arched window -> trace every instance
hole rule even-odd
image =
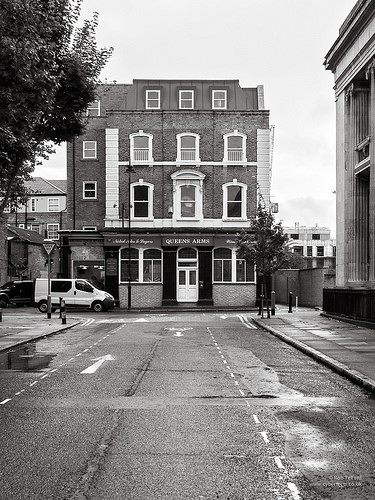
[[[189,133],[177,134],[177,162],[192,163],[200,161],[199,154],[199,140],[200,138],[198,134]]]
[[[237,219],[246,220],[246,205],[247,189],[247,185],[242,183],[238,183],[235,178],[231,183],[227,183],[222,186],[223,192],[223,219]]]
[[[131,163],[134,164],[150,163],[153,162],[152,149],[152,142],[153,136],[142,131],[144,130],[139,130],[139,132],[130,135],[130,155]]]
[[[148,220],[153,218],[153,197],[154,185],[149,183],[144,182],[140,178],[139,182],[131,184],[131,217],[134,219],[148,219]]]
[[[247,161],[246,156],[246,143],[247,135],[240,133],[236,130],[223,136],[224,140],[224,157],[223,161],[229,163],[239,163]]]
[[[215,248],[214,251],[214,282],[232,282],[232,250],[228,248]]]
[[[201,220],[203,217],[203,203],[202,199],[203,191],[203,182],[205,175],[200,172],[193,170],[177,171],[171,175],[173,182],[173,191],[174,197],[173,201],[174,205],[173,216],[175,220]]]

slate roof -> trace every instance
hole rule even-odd
[[[25,182],[25,186],[31,191],[36,194],[45,195],[59,195],[66,194],[67,184],[67,180],[47,180],[41,177],[35,177],[31,180]]]
[[[42,245],[44,240],[44,237],[36,231],[21,228],[13,226],[8,226],[8,238],[20,239],[21,240],[26,241],[30,243]]]

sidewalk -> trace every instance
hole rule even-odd
[[[42,314],[38,312],[31,313],[26,310],[18,308],[8,308],[2,310],[2,320],[0,323],[0,352],[21,344],[27,343],[39,338],[63,331],[72,327],[79,323],[78,318],[67,317],[66,324],[62,324],[62,320],[59,317],[59,313],[53,313],[51,319],[46,319],[46,314]]]
[[[256,315],[251,316],[254,322],[271,333],[359,385],[370,391],[375,393],[375,330],[366,328],[338,320],[323,316],[320,311],[304,308],[288,313],[288,307],[277,309],[275,315],[268,319],[265,312],[263,319]]]

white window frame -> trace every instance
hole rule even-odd
[[[35,197],[31,197],[33,198],[30,198],[30,212],[36,212],[37,210],[37,199]]]
[[[244,183],[239,183],[236,178],[232,180],[234,181],[226,183],[222,185],[223,195],[223,215],[222,219],[225,221],[240,221],[238,220],[245,221],[247,218],[247,188],[248,186]],[[241,215],[238,217],[229,217],[228,212],[228,187],[235,186],[240,187],[242,192],[241,209]]]
[[[157,89],[150,89],[146,90],[146,109],[151,109],[149,110],[157,109],[155,110],[160,109],[161,105],[161,91]],[[157,98],[158,99],[149,97],[149,94],[152,92],[156,92],[158,96]],[[156,103],[157,101],[157,106],[150,106],[150,103],[155,101]]]
[[[176,136],[177,142],[177,157],[176,162],[180,163],[191,164],[195,164],[200,162],[200,137],[198,134],[194,133],[181,133]],[[183,154],[181,146],[182,138],[186,137],[190,136],[195,138],[194,159],[184,159],[182,158]]]
[[[86,231],[95,231],[97,230],[97,226],[82,226],[82,229]]]
[[[194,109],[195,102],[195,91],[192,89],[182,89],[180,90],[179,91],[179,109],[185,110],[189,110]],[[182,97],[182,93],[183,93],[185,92],[189,93],[191,97],[190,98],[184,97]],[[191,102],[191,106],[182,106],[183,102]]]
[[[250,281],[237,281],[237,263],[244,260],[237,258],[236,248],[220,246],[213,248],[212,253],[213,264],[212,269],[212,282],[217,284],[240,283],[242,284],[247,283],[255,283],[256,278],[255,265],[253,274],[254,279]],[[221,248],[224,248],[231,251],[231,281],[220,281],[214,280],[215,267],[214,260],[230,260],[228,259],[214,259],[214,251]]]
[[[203,220],[203,182],[206,176],[200,172],[193,170],[185,170],[173,173],[171,176],[173,183],[173,219],[175,222],[190,221],[199,221]],[[195,186],[195,191],[196,195],[195,202],[195,213],[194,217],[181,217],[181,186],[190,185]]]
[[[134,221],[141,220],[154,220],[153,211],[153,203],[154,185],[150,183],[142,181],[144,180],[139,178],[139,181],[131,184],[131,219],[136,220]],[[134,188],[138,186],[146,186],[148,189],[148,217],[135,217],[135,205]]]
[[[86,200],[96,200],[97,198],[97,181],[83,181],[83,199]],[[94,186],[94,190],[88,190],[86,187],[87,184],[93,184]],[[86,196],[86,192],[88,191],[96,193],[95,194],[95,196]]]
[[[47,226],[47,239],[54,240],[60,239],[59,238],[58,231],[60,230],[60,226],[59,223],[48,223]],[[52,229],[52,227],[55,227],[55,229]],[[56,237],[52,237],[55,235],[56,233]]]
[[[86,116],[92,116],[99,117],[100,115],[100,100],[95,100],[90,103],[89,104],[86,111]]]
[[[138,275],[135,280],[130,281],[133,283],[153,283],[162,284],[163,280],[163,253],[160,248],[145,248],[131,247],[131,250],[136,250],[138,253],[138,258],[136,259],[130,259],[134,262],[136,260],[138,261]],[[160,272],[160,281],[144,281],[144,271],[143,273],[144,260],[160,260],[158,259],[144,259],[144,252],[147,250],[156,250],[160,252],[161,267]],[[128,283],[128,281],[124,281],[121,279],[122,273],[121,274],[122,266],[122,262],[126,266],[128,266],[128,258],[122,259],[121,256],[122,250],[128,250],[128,247],[124,247],[119,250],[119,264],[120,268],[119,273],[120,283]]]
[[[130,143],[130,156],[132,164],[145,164],[145,163],[149,164],[153,162],[153,135],[146,133],[142,130],[139,130],[138,132],[129,135]],[[138,154],[137,156],[135,152],[134,139],[137,137],[148,137],[148,142],[147,159],[143,158],[139,159]]]
[[[247,162],[246,151],[247,135],[239,132],[235,129],[234,131],[223,135],[224,143],[224,156],[223,161],[224,163],[235,164]],[[242,137],[242,154],[237,156],[241,156],[241,158],[233,158],[229,159],[228,140],[231,137]]]
[[[219,109],[217,110],[227,109],[227,90],[221,89],[213,89],[212,92],[212,109]],[[216,93],[224,93],[224,99],[223,99],[220,98],[215,96]],[[215,105],[215,101],[217,103],[218,101],[222,101],[224,100],[224,104],[223,106],[217,105]]]
[[[48,212],[59,212],[60,210],[60,199],[55,197],[56,198],[48,198],[47,204],[47,208]],[[51,209],[51,207],[53,204],[53,202],[57,202],[56,207],[58,208],[54,209]]]
[[[96,160],[97,158],[97,141],[83,141],[83,151],[82,155],[83,159],[87,159]],[[93,155],[91,155],[91,152],[93,152]]]

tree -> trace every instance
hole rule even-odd
[[[112,49],[97,49],[95,37],[98,14],[94,13],[92,20],[86,20],[80,28],[76,28],[82,0],[0,0],[0,171],[0,215],[7,205],[14,206],[25,199],[26,193],[24,181],[29,179],[37,163],[53,151],[52,145],[71,140],[83,132],[85,125],[85,111],[89,103],[95,100],[97,83],[102,69],[110,56]]]
[[[263,276],[264,294],[266,299],[267,309],[267,316],[270,317],[268,295],[268,288],[267,283],[274,272],[281,267],[285,256],[285,246],[289,238],[284,232],[281,222],[275,224],[274,215],[270,211],[265,208],[264,204],[261,200],[258,204],[255,218],[252,221],[247,231],[243,230],[237,238],[237,256],[242,259],[255,264],[259,276]]]

